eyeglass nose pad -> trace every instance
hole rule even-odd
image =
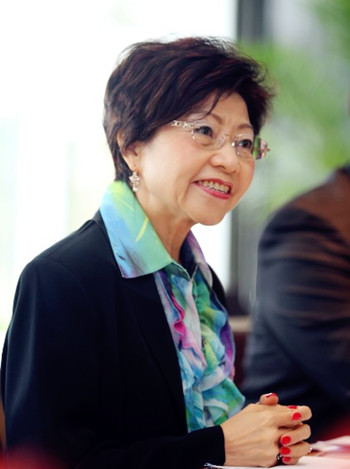
[[[237,138],[233,138],[235,139],[231,142],[231,145],[234,150],[237,157],[240,156],[239,151],[238,142]]]
[[[224,145],[226,141],[226,139],[230,136],[227,134],[222,134],[219,138],[218,136],[217,145],[220,150]]]

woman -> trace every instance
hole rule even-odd
[[[68,468],[199,469],[207,463],[221,465],[273,466],[280,460],[292,464],[309,451],[309,426],[303,423],[312,415],[308,407],[279,406],[275,395],[262,396],[260,402],[242,409],[244,399],[233,383],[234,347],[225,309],[223,289],[206,262],[190,229],[197,223],[212,225],[218,223],[239,201],[250,185],[254,171],[255,159],[263,157],[268,148],[257,136],[268,112],[271,95],[258,64],[239,54],[230,42],[201,38],[188,38],[167,42],[146,42],[132,46],[110,77],[106,90],[104,126],[116,169],[116,179],[107,190],[98,213],[79,230],[38,256],[24,269],[16,292],[14,313],[6,341],[2,365],[3,394],[7,429],[7,449],[10,456],[29,453],[32,461],[43,456]]]

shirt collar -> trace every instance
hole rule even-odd
[[[156,272],[172,264],[183,270],[181,266],[174,261],[166,250],[134,194],[127,183],[123,181],[114,181],[109,186],[102,200],[100,210],[115,258],[124,278],[132,278]],[[210,286],[212,285],[212,276],[203,254],[195,237],[191,231],[186,238],[181,251],[181,256],[189,273],[195,272],[197,266],[200,269],[205,279]]]

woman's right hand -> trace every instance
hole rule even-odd
[[[310,451],[310,445],[304,440],[310,437],[310,426],[302,422],[311,418],[311,410],[306,406],[283,406],[276,404],[272,405],[268,403],[264,404],[263,396],[258,404],[251,404],[223,423],[221,425],[224,434],[225,444],[225,466],[248,466],[271,467],[277,464],[279,454],[284,464],[296,464],[301,457],[307,455]]]

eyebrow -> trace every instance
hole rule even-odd
[[[221,125],[223,124],[223,118],[219,115],[215,113],[212,112],[207,115],[212,116],[213,116],[216,121]],[[253,126],[249,123],[242,123],[236,128],[241,129],[245,129],[247,128],[254,131],[254,130]]]

